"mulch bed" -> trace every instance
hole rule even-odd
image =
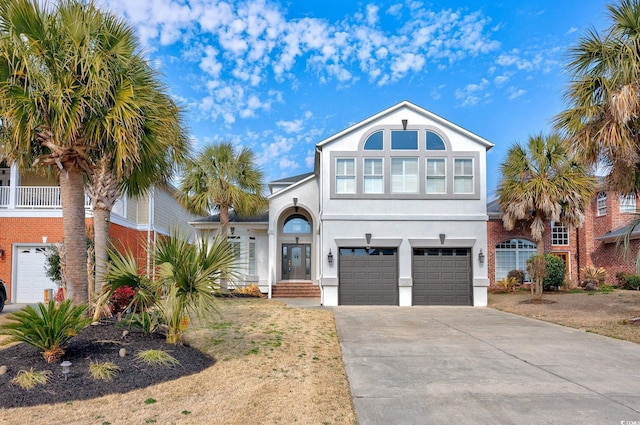
[[[0,350],[0,365],[7,365],[7,372],[0,376],[0,408],[21,407],[89,399],[113,393],[122,393],[197,373],[213,365],[215,360],[209,356],[189,346],[166,344],[164,336],[155,334],[150,336],[135,330],[129,330],[129,334],[123,337],[123,328],[115,326],[115,321],[108,320],[85,328],[69,341],[63,360],[69,360],[72,364],[68,378],[65,382],[60,363],[47,364],[39,350],[22,343]],[[29,370],[33,367],[34,371],[51,370],[48,383],[26,390],[10,382],[20,370]],[[158,365],[150,366],[134,358],[139,351],[151,349],[163,350],[178,360],[181,365],[169,367]],[[111,381],[98,380],[91,377],[88,367],[91,361],[98,363],[109,361],[115,364],[121,369]],[[126,348],[126,357],[120,358],[119,352],[121,348]]]

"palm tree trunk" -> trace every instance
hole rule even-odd
[[[534,284],[532,288],[532,300],[537,301],[542,300],[543,288],[543,280],[545,276],[546,272],[546,261],[544,261],[545,248],[544,245],[544,237],[542,237],[541,240],[537,241],[536,249],[536,253],[540,263],[537,267],[539,268]]]
[[[63,219],[63,228],[66,257],[67,297],[77,303],[84,303],[88,301],[87,249],[86,236],[83,170],[73,165],[70,165],[60,172],[60,185]]]
[[[94,228],[95,269],[95,289],[94,293],[99,293],[104,282],[108,267],[108,239],[110,224],[110,210],[102,208],[96,208],[94,211],[94,218],[93,222]]]

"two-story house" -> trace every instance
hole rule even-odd
[[[45,272],[45,251],[48,245],[63,241],[62,212],[60,198],[60,189],[56,182],[27,170],[20,170],[16,165],[0,162],[0,278],[5,282],[8,289],[8,302],[29,303],[44,301],[46,289],[56,290],[56,284],[50,281]],[[180,206],[175,197],[174,188],[157,186],[148,191],[146,195],[135,198],[124,198],[116,203],[111,215],[110,236],[116,247],[129,248],[137,257],[141,266],[149,268],[149,254],[146,249],[147,244],[155,241],[158,235],[169,235],[175,228],[188,237],[195,232],[187,223],[195,218]],[[87,200],[85,209],[87,227],[91,229],[93,213]]]
[[[268,216],[231,220],[229,237],[238,243],[247,281],[257,282],[263,291],[270,294],[286,282],[303,281],[320,289],[322,304],[328,306],[355,304],[372,305],[486,305],[489,280],[487,271],[486,151],[493,146],[490,142],[418,106],[405,101],[360,122],[316,144],[314,172],[272,182]],[[200,232],[215,232],[220,225],[217,216],[190,223]]]
[[[545,251],[556,255],[562,259],[567,267],[567,279],[577,284],[582,279],[581,270],[588,266],[603,267],[608,271],[607,283],[616,284],[616,274],[620,272],[635,273],[636,255],[640,246],[640,228],[633,232],[629,252],[625,253],[622,249],[621,243],[632,221],[637,218],[637,198],[633,196],[621,196],[602,187],[594,196],[585,213],[585,222],[581,228],[569,230],[561,223],[549,222],[545,223],[544,241]],[[489,218],[488,227],[489,248],[488,257],[489,280],[493,283],[505,277],[509,271],[516,269],[526,270],[526,260],[536,253],[537,244],[532,240],[528,225],[525,221],[520,221],[513,230],[507,231],[502,224],[502,215],[498,201],[494,200],[487,205]]]

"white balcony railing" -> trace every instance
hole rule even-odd
[[[17,186],[15,189],[15,209],[61,209],[60,186]],[[6,186],[0,188],[0,208],[11,208],[11,191],[12,187]],[[89,200],[85,194],[85,208],[89,208]]]

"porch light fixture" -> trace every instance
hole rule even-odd
[[[231,226],[230,229],[230,234],[233,235],[234,235],[235,231],[235,227]]]
[[[485,259],[485,256],[481,248],[478,254],[478,260],[480,264],[483,264]]]
[[[298,202],[298,198],[296,197],[293,198],[293,203],[295,212],[298,212],[298,208],[297,204]]]
[[[70,361],[63,361],[60,365],[62,368],[62,373],[65,379],[65,382],[68,378],[68,374],[70,373],[70,368],[72,364]]]
[[[441,244],[445,244],[444,243],[446,237],[446,234],[439,234],[439,237]]]
[[[328,263],[329,265],[333,265],[333,261],[334,259],[333,255],[331,251],[331,248],[330,250],[327,257]]]
[[[406,130],[407,128],[408,120],[406,119],[402,119],[402,124],[403,130]]]

